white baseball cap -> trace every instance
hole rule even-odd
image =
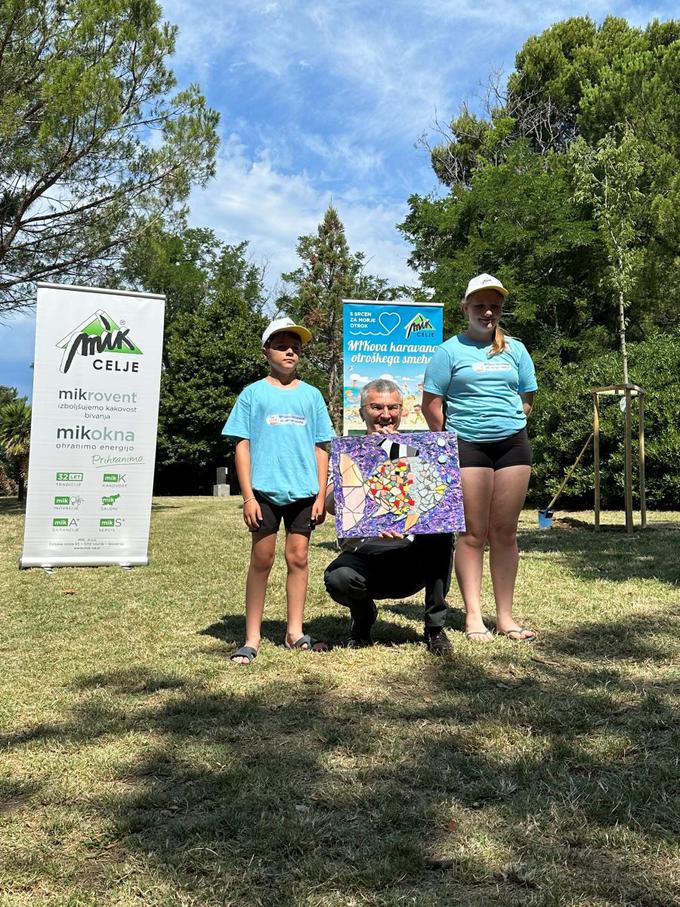
[[[306,328],[300,325],[296,325],[293,320],[288,317],[283,317],[274,320],[268,325],[262,335],[262,346],[264,347],[269,339],[276,333],[281,332],[287,332],[299,335],[302,344],[308,343],[312,336],[310,331]]]
[[[465,300],[474,293],[484,289],[492,289],[501,293],[504,298],[508,296],[508,292],[499,280],[488,273],[483,273],[471,279],[467,287],[465,294]]]

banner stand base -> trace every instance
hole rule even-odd
[[[55,569],[62,567],[98,567],[108,566],[119,567],[127,571],[138,566],[149,566],[149,557],[128,559],[124,561],[93,557],[89,558],[77,558],[73,557],[47,562],[39,558],[31,557],[21,557],[18,562],[19,569],[39,568],[51,575]]]

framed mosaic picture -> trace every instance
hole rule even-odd
[[[389,531],[407,534],[431,534],[464,531],[465,527],[457,441],[457,434],[446,432],[421,432],[412,434],[373,434],[356,437],[335,438],[331,443],[331,458],[336,514],[337,537],[378,537],[381,532]]]

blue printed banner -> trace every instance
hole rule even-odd
[[[417,303],[411,300],[390,301],[344,300],[343,338],[344,348],[343,432],[346,436],[361,434],[366,430],[359,411],[361,388],[372,379],[383,378],[393,380],[401,389],[404,399],[404,406],[400,431],[428,430],[420,408],[425,370],[436,348],[443,341],[443,304]]]

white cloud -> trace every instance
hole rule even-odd
[[[272,287],[282,272],[294,269],[299,263],[295,252],[298,236],[315,232],[331,200],[336,207],[345,226],[347,238],[352,251],[363,251],[367,257],[367,271],[385,277],[393,283],[417,283],[417,277],[405,264],[410,250],[394,227],[405,215],[405,205],[368,205],[352,192],[346,194],[341,190],[336,194],[316,187],[307,173],[285,174],[276,169],[266,152],[252,159],[237,135],[231,135],[221,149],[216,177],[206,190],[195,192],[191,199],[192,222],[213,228],[224,241],[235,243],[247,239],[256,263],[267,267],[267,284]]]
[[[406,264],[409,250],[394,227],[406,214],[406,198],[413,192],[427,193],[437,186],[425,151],[413,151],[413,143],[421,134],[433,135],[435,118],[446,124],[465,101],[477,106],[490,73],[500,68],[508,73],[525,38],[568,16],[589,14],[599,22],[607,14],[623,16],[640,26],[655,15],[668,17],[677,13],[667,0],[645,7],[643,3],[592,0],[586,9],[581,0],[492,0],[484,5],[475,0],[395,0],[388,4],[368,4],[363,0],[318,0],[312,5],[293,0],[205,0],[200,4],[178,0],[163,0],[165,16],[180,27],[175,68],[182,82],[199,79],[211,105],[220,109],[224,140],[216,181],[192,198],[193,222],[213,228],[230,243],[248,239],[257,264],[268,263],[268,285],[297,265],[295,250],[297,236],[315,231],[331,198],[340,212],[352,250],[364,250],[370,259],[368,269],[397,283],[416,283]]]

